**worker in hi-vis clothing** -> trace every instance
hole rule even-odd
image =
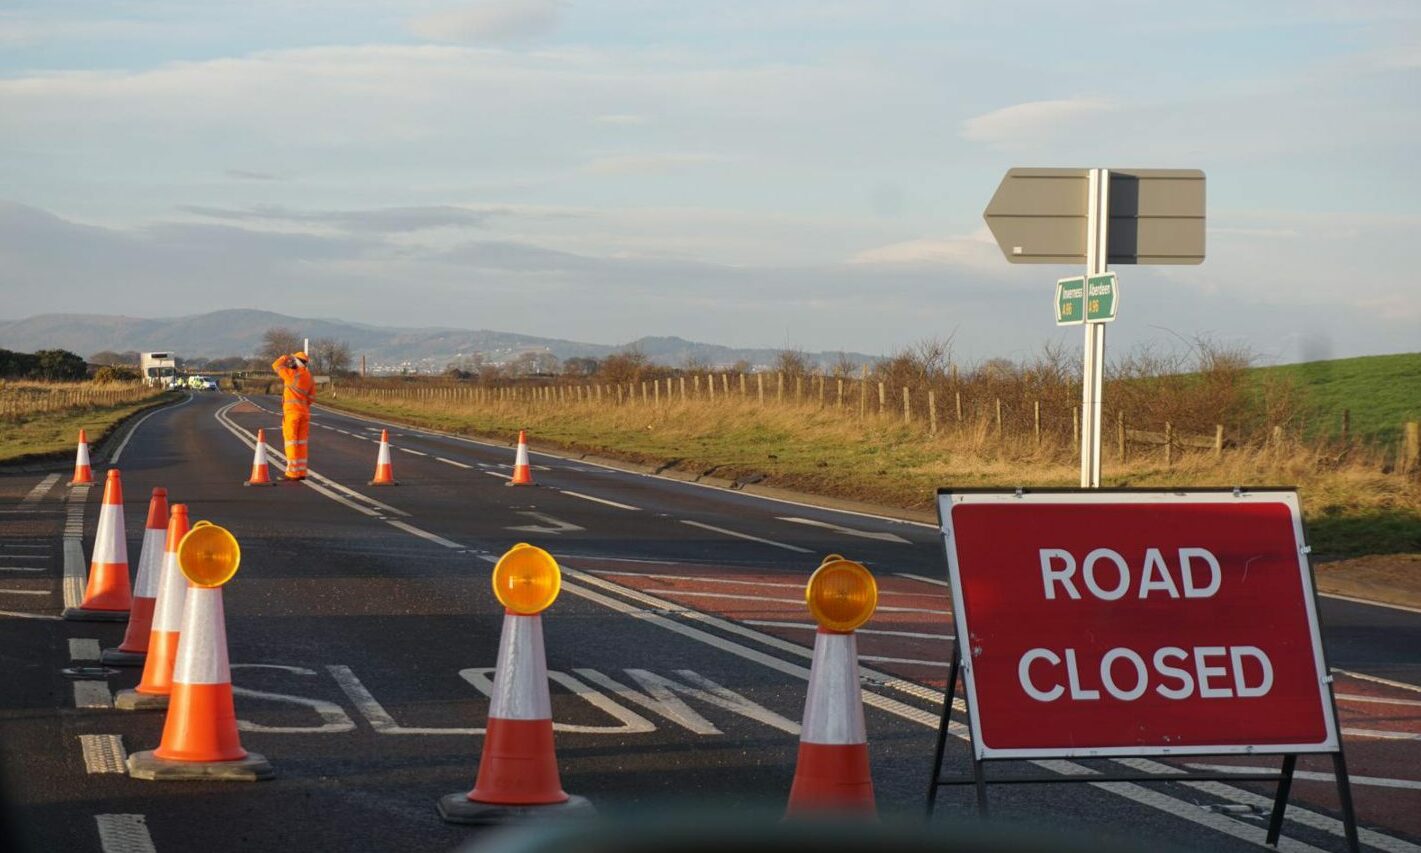
[[[299,352],[280,356],[273,363],[272,368],[281,378],[284,383],[283,404],[283,430],[287,462],[285,478],[289,480],[301,480],[306,478],[308,471],[308,448],[310,417],[310,408],[315,400],[315,383],[309,369],[309,359],[306,353]]]

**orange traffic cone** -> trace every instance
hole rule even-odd
[[[389,442],[387,430],[382,429],[374,478],[368,484],[374,486],[392,486],[397,484],[393,477]]]
[[[66,619],[81,621],[127,621],[132,603],[123,513],[121,476],[118,469],[110,469],[107,473],[104,493],[85,595],[80,606],[66,609],[62,615]]]
[[[255,781],[272,777],[273,769],[265,757],[245,751],[240,743],[234,709],[221,586],[235,574],[241,555],[236,541],[227,530],[201,521],[191,529],[179,544],[178,563],[191,584],[185,595],[180,642],[173,675],[173,685],[161,742],[158,749],[131,754],[126,765],[132,778],[154,780],[197,779],[231,781]]]
[[[493,571],[494,591],[506,609],[501,636],[484,744],[473,791],[450,794],[438,800],[440,817],[451,823],[483,824],[549,814],[590,815],[595,811],[585,798],[569,795],[562,790],[555,753],[544,645],[539,613],[553,602],[560,587],[560,571],[555,560],[544,550],[520,543],[503,556]]]
[[[863,565],[841,559],[825,561],[811,578],[805,597],[819,625],[813,655],[795,774],[789,798],[787,817],[824,816],[877,816],[871,777],[854,630],[870,618],[877,602],[876,583]]]
[[[126,710],[137,710],[153,708],[167,708],[182,624],[183,609],[188,583],[179,566],[178,557],[179,544],[189,529],[188,508],[183,504],[174,504],[171,508],[161,563],[161,570],[153,612],[147,653],[141,680],[136,688],[121,690],[114,697],[115,708]]]
[[[123,666],[142,666],[147,653],[156,598],[162,571],[168,514],[167,490],[157,486],[152,493],[134,587],[132,608],[124,639],[117,648],[105,649],[101,655],[101,662]]]
[[[532,479],[526,437],[526,431],[520,429],[518,441],[513,476],[506,485],[512,486],[535,485]]]
[[[74,475],[68,486],[94,484],[93,476],[90,461],[86,432],[82,427],[79,432]]]
[[[271,478],[267,456],[264,435],[264,429],[258,429],[250,479],[244,482],[244,486],[276,486],[275,481]]]

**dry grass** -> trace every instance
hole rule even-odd
[[[948,420],[934,436],[919,422],[904,424],[901,413],[860,417],[857,410],[807,404],[760,405],[736,396],[651,403],[493,401],[480,403],[427,392],[417,399],[395,391],[342,387],[330,404],[454,432],[509,438],[525,427],[540,441],[579,451],[650,463],[671,463],[683,470],[913,509],[931,507],[938,486],[1074,486],[1079,482],[1078,452],[1069,433],[1043,432],[1039,442],[1031,431],[998,435],[994,415]],[[1340,454],[1326,445],[1283,442],[1272,446],[1248,445],[1223,451],[1174,449],[1168,466],[1162,448],[1131,448],[1131,457],[1121,463],[1107,442],[1104,466],[1105,485],[1165,486],[1298,485],[1316,549],[1337,555],[1421,550],[1421,487],[1416,480],[1384,472],[1383,454],[1358,448]]]
[[[73,450],[79,428],[87,429],[90,442],[97,443],[115,423],[163,397],[164,391],[139,384],[119,383],[53,383],[0,382],[0,461],[10,461]]]

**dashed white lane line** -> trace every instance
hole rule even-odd
[[[78,638],[69,638],[68,643],[70,659],[73,662],[90,662],[100,660],[101,655],[100,645],[98,639]]]
[[[900,637],[918,639],[947,640],[955,639],[953,635],[933,633],[880,629],[857,628],[854,633],[859,634]],[[738,620],[745,624],[766,627],[775,627],[818,631],[818,624],[785,621],[767,620]]]
[[[802,590],[806,587],[804,582],[794,583],[750,580],[655,573],[606,570],[588,570],[593,574],[601,576],[622,577],[640,577],[664,580],[692,581],[696,583],[727,584],[731,585]],[[947,598],[946,594],[932,593],[913,593],[901,591],[891,591],[879,589],[880,598],[890,595],[901,595],[919,598]],[[619,562],[626,561],[618,558]]]
[[[472,469],[474,466],[443,457],[435,457],[436,461],[463,469]]]
[[[629,505],[606,499],[569,490],[559,490],[563,494],[620,509],[632,511],[640,511],[639,507]]]
[[[932,578],[916,574],[899,572],[895,574],[899,577],[910,579],[936,586],[947,587],[949,586],[948,582],[944,580]]]
[[[112,698],[107,681],[89,680],[81,680],[73,682],[74,703],[76,708],[105,709],[112,707]]]
[[[1415,780],[1365,776],[1349,774],[1349,780],[1353,784],[1421,790],[1421,781]],[[1212,772],[1248,774],[1256,773],[1260,774],[1277,772],[1275,768],[1220,764],[1186,763],[1186,767]],[[1330,784],[1335,782],[1335,776],[1331,773],[1294,770],[1294,779],[1325,782]]]
[[[1404,605],[1354,597],[1332,593],[1317,593],[1321,597],[1343,600],[1355,603],[1417,614],[1421,614],[1421,609]]]
[[[507,480],[511,480],[512,478],[510,475],[506,475],[498,472],[492,471],[484,471],[483,473],[496,477],[501,478]]]
[[[44,620],[60,620],[61,616],[49,614],[20,612],[16,611],[0,610],[0,616],[14,618]]]
[[[913,544],[910,540],[889,532],[866,531],[817,520],[799,517],[790,517],[776,516],[777,520],[797,524],[817,527],[841,534],[860,538],[908,545]]]
[[[1338,673],[1362,680],[1398,688],[1414,692],[1421,692],[1421,686],[1400,681],[1333,667],[1332,672]]]
[[[1417,741],[1421,743],[1421,734],[1391,731],[1345,727],[1341,729],[1342,734],[1350,737],[1387,740]]]
[[[1421,707],[1421,701],[1354,694],[1336,693],[1334,699],[1366,703],[1389,704],[1416,707]]]
[[[0,571],[15,572],[43,572],[48,569],[45,567],[29,567],[7,566],[0,566]]]
[[[860,660],[881,663],[892,663],[908,665],[913,665],[933,667],[948,667],[950,663],[940,660],[928,660],[859,654],[858,659]]]
[[[126,773],[126,752],[122,744],[121,736],[116,734],[91,734],[78,736],[80,741],[87,774]]]
[[[50,590],[24,590],[0,588],[0,594],[17,595],[46,596],[50,594]]]
[[[810,549],[804,548],[718,527],[682,518],[681,523],[691,526],[733,537],[768,545],[799,553],[813,553]]]
[[[138,814],[103,814],[95,816],[102,850],[106,853],[157,853],[147,827],[145,816]]]
[[[45,476],[26,496],[21,502],[22,506],[36,503],[42,500],[59,480],[61,475],[57,473]]]
[[[805,604],[802,598],[793,599],[775,598],[756,595],[695,591],[670,589],[648,589],[643,591],[652,594],[737,600],[797,605],[801,607]],[[891,612],[937,614],[946,615],[949,611],[920,608],[900,607],[879,605],[876,610],[880,612]]]
[[[386,523],[403,531],[451,549],[467,549],[465,546],[401,521],[393,519],[386,519]]]
[[[2,559],[13,561],[45,561],[49,559],[49,555],[23,555],[16,554],[12,555],[5,555]]]
[[[424,452],[404,447],[397,447],[396,449],[408,454],[420,456],[429,456],[429,454]]]

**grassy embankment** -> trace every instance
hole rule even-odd
[[[674,465],[677,469],[909,509],[928,509],[939,486],[1076,486],[1079,474],[1072,443],[1044,433],[1039,448],[1030,432],[999,438],[989,417],[945,426],[938,436],[928,436],[922,424],[904,425],[900,416],[871,414],[861,421],[856,411],[821,409],[811,404],[762,406],[735,397],[650,404],[494,402],[481,405],[443,401],[377,398],[346,386],[332,402],[343,408],[453,432],[509,439],[523,426],[541,443],[638,462]],[[1247,444],[1217,456],[1206,450],[1178,451],[1168,467],[1160,452],[1133,453],[1121,464],[1107,445],[1103,475],[1106,485],[1167,486],[1297,485],[1300,489],[1315,551],[1332,556],[1421,552],[1421,482],[1385,471],[1389,449],[1363,442],[1343,454],[1327,442],[1288,442],[1278,446]],[[1419,391],[1396,391],[1421,356],[1407,356],[1365,365],[1368,381],[1348,384],[1354,393],[1325,400],[1352,408],[1355,435],[1373,420],[1380,426],[1412,410]],[[1384,416],[1369,414],[1385,402]]]
[[[1401,423],[1421,419],[1421,352],[1312,362],[1252,369],[1249,374],[1257,383],[1280,380],[1291,382],[1301,393],[1311,411],[1307,433],[1311,437],[1337,437],[1341,434],[1343,410],[1349,411],[1351,435],[1392,445],[1399,439]]]
[[[91,445],[100,442],[114,426],[131,415],[161,400],[165,392],[139,385],[82,383],[0,382],[0,462],[16,462],[74,451],[78,430],[85,429]]]

